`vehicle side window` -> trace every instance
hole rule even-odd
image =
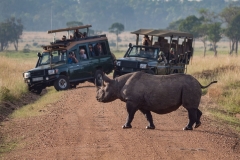
[[[79,46],[79,56],[80,60],[87,60],[89,58],[87,53],[87,49],[85,45],[83,46]]]
[[[96,56],[93,46],[95,46],[95,44],[93,44],[89,43],[88,46],[88,48],[89,58],[93,58],[96,57]]]
[[[95,51],[96,56],[102,56],[107,55],[106,44],[103,42],[97,42],[99,43],[95,44],[94,49],[94,53]]]

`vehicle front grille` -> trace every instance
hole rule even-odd
[[[121,64],[122,67],[134,68],[138,68],[138,62],[124,61],[122,61]]]
[[[29,73],[31,73],[31,77],[36,77],[45,75],[44,74],[44,70],[40,70],[38,71],[33,71]]]

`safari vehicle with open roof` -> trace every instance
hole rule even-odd
[[[111,53],[106,35],[88,36],[89,27],[92,25],[84,25],[86,26],[81,26],[48,31],[48,33],[54,33],[54,41],[47,45],[42,46],[43,50],[42,53],[38,53],[38,60],[34,68],[23,73],[24,81],[27,83],[29,91],[40,94],[43,89],[49,86],[54,86],[57,91],[61,90],[65,90],[71,88],[75,88],[78,84],[83,82],[88,81],[95,83],[100,86],[102,78],[102,72],[108,74],[112,72],[114,66],[115,56]],[[87,30],[84,37],[80,37],[70,38],[69,32],[74,30],[79,32],[80,28],[81,29]],[[67,36],[64,36],[65,39],[59,40],[55,40],[55,36],[57,32],[65,32],[67,31]]]
[[[120,58],[116,60],[114,71],[114,78],[121,75],[132,72],[138,71],[142,71],[153,74],[160,75],[166,75],[174,73],[186,73],[187,69],[187,64],[188,66],[190,60],[193,55],[193,35],[189,33],[177,31],[168,30],[140,29],[131,33],[136,35],[136,45],[129,44],[129,47],[125,54],[123,58]],[[139,45],[139,36],[149,37],[149,43],[151,44],[145,45]],[[169,54],[170,49],[175,51],[174,62],[171,58],[170,52]]]

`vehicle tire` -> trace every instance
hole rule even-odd
[[[101,86],[103,81],[103,72],[101,70],[97,70],[95,73],[94,82],[96,86]]]
[[[70,85],[68,78],[65,76],[61,75],[57,80],[55,80],[54,84],[54,88],[58,91],[65,90],[69,89]]]
[[[154,71],[152,70],[147,70],[146,73],[150,74],[155,75]]]
[[[118,72],[114,71],[113,76],[114,80],[115,78],[120,76]]]

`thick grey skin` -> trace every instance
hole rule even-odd
[[[142,72],[135,72],[118,77],[113,80],[109,79],[108,77],[104,76],[104,81],[108,83],[105,87],[99,88],[98,87],[96,99],[100,102],[106,103],[119,99],[126,102],[126,106],[128,114],[127,120],[123,127],[124,128],[132,128],[131,123],[137,110],[140,110],[145,116],[149,124],[146,128],[151,129],[155,129],[151,113],[151,111],[160,114],[164,114],[169,113],[178,109],[181,105],[186,108],[188,112],[189,122],[183,130],[192,130],[193,123],[195,123],[195,129],[201,125],[200,119],[202,112],[198,109],[202,93],[201,88],[206,88],[213,83],[216,83],[216,81],[212,82],[208,85],[204,87],[193,77],[189,75],[183,74],[161,75],[152,75]]]

